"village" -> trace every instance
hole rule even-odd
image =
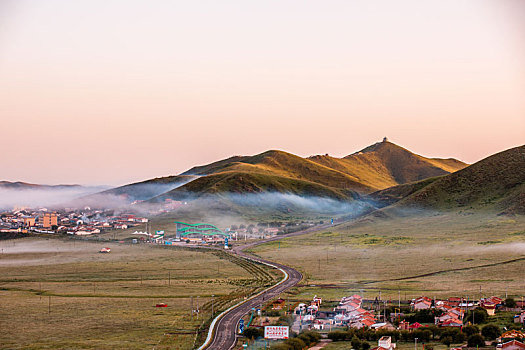
[[[353,350],[392,350],[396,348],[396,342],[412,343],[416,350],[418,345],[427,350],[434,349],[432,344],[441,343],[454,350],[481,347],[509,350],[525,350],[525,303],[511,298],[504,299],[494,296],[471,300],[459,297],[452,297],[445,299],[435,299],[424,296],[410,300],[382,300],[378,297],[366,300],[358,293],[341,299],[337,302],[323,302],[321,297],[315,296],[308,302],[289,301],[280,298],[267,304],[255,319],[246,323],[253,326],[243,333],[247,339],[257,345],[257,338],[262,335],[261,327],[273,325],[289,326],[291,334],[295,335],[284,341],[283,347],[294,339],[303,339],[306,343],[307,337],[300,337],[301,334],[317,333],[317,339],[325,338],[332,342],[350,342]],[[280,349],[280,344],[274,344],[271,348]],[[377,346],[372,345],[377,341]]]
[[[66,208],[58,210],[51,210],[47,208],[39,208],[19,207],[8,211],[0,212],[0,231],[4,238],[11,238],[11,235],[22,234],[65,234],[73,236],[101,236],[106,240],[110,240],[113,236],[103,237],[103,234],[138,227],[128,239],[134,243],[146,242],[170,245],[179,242],[194,245],[223,244],[228,240],[233,241],[242,241],[267,238],[282,234],[294,232],[307,229],[323,222],[306,222],[302,221],[292,222],[247,223],[233,224],[221,230],[213,224],[189,224],[175,221],[173,226],[166,230],[153,231],[149,219],[143,216],[131,213],[118,213],[113,210],[96,209],[87,206],[81,209],[73,208]],[[171,202],[166,205],[176,205]]]
[[[93,209],[86,207],[82,209],[65,208],[61,210],[53,211],[46,208],[30,209],[32,208],[16,208],[13,210],[0,213],[0,233],[33,233],[37,234],[50,233],[60,233],[80,236],[84,236],[103,233],[113,230],[125,229],[147,223],[149,219],[132,214],[116,214],[112,211]]]

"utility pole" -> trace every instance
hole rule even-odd
[[[415,342],[415,350],[417,350],[417,342],[418,338],[414,338]]]
[[[400,309],[400,289],[398,292],[398,306]]]
[[[51,309],[51,296],[48,296],[48,312],[50,315]]]
[[[199,306],[199,296],[197,296],[197,301],[196,299],[197,306],[196,311],[197,309],[197,319],[198,321],[200,311]]]
[[[482,288],[481,284],[479,289],[480,295],[480,299],[479,299],[481,303],[482,295]]]
[[[212,293],[212,306],[211,304],[212,312],[212,319],[214,315],[214,296]]]

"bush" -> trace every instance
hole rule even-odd
[[[478,327],[474,325],[468,325],[463,327],[462,332],[466,334],[467,336],[468,337],[474,334],[479,334],[480,331]]]
[[[460,332],[458,332],[454,338],[454,342],[457,343],[464,343],[467,338],[467,337],[464,333]]]
[[[450,336],[446,336],[441,338],[441,343],[445,344],[449,348],[453,341],[453,338]]]
[[[251,339],[251,340],[259,338],[264,336],[264,330],[260,328],[248,327],[250,328],[245,329],[243,333],[243,334],[247,339]]]
[[[501,334],[500,328],[496,325],[492,324],[488,324],[482,328],[481,333],[486,339],[493,340],[499,337]]]
[[[515,300],[512,298],[508,298],[504,300],[506,301],[504,302],[506,307],[511,308],[516,308],[517,305]]]
[[[473,324],[477,324],[484,323],[486,322],[488,318],[488,314],[486,310],[482,308],[479,307],[469,312],[467,317],[465,321],[463,322],[470,322]]]
[[[266,312],[265,310],[265,315],[269,317],[276,317],[280,316],[280,311],[276,310],[267,310]]]
[[[442,315],[444,313],[440,310],[438,309],[422,309],[424,310],[419,310],[414,313],[416,314],[406,317],[407,321],[412,323],[416,322],[423,323],[434,323],[435,319],[434,318]]]
[[[361,348],[361,340],[356,336],[354,336],[351,341],[352,347],[353,349],[358,350]]]
[[[319,333],[311,331],[305,331],[300,334],[299,334],[298,338],[302,340],[308,346],[316,343],[320,340],[321,336]]]
[[[343,331],[331,331],[333,332],[329,332],[327,336],[328,338],[329,339],[335,342],[339,341],[343,341],[347,339],[347,333]]]
[[[362,350],[369,350],[371,346],[368,342],[365,341],[361,343],[361,346]]]
[[[284,343],[288,345],[289,346],[291,350],[301,350],[306,347],[306,345],[301,339],[297,338],[289,338],[291,339],[287,339]]]
[[[479,334],[472,334],[468,339],[468,346],[471,347],[482,347],[486,344],[485,343],[483,336]]]
[[[431,331],[427,329],[418,329],[412,332],[412,338],[417,338],[422,342],[426,343],[429,342],[432,336],[432,331]]]

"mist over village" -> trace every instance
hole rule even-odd
[[[146,349],[211,350],[252,349],[295,350],[525,350],[525,115],[525,4],[519,0],[399,1],[326,1],[126,2],[0,0],[0,105],[2,165],[0,169],[0,330],[0,349]]]

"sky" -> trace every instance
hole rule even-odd
[[[190,168],[234,155],[251,155],[275,148],[302,156],[328,153],[333,156],[346,156],[384,138],[424,156],[454,158],[471,163],[494,153],[525,143],[525,2],[520,0],[398,0],[259,1],[15,0],[0,0],[0,180],[53,184],[68,183],[118,185],[149,178],[177,174]]]

